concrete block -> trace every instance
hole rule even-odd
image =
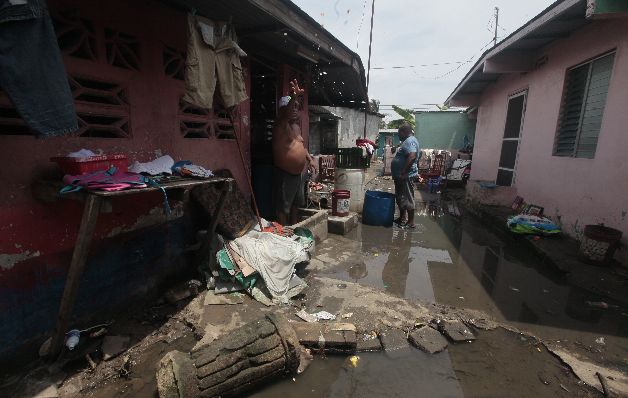
[[[358,226],[358,217],[357,213],[350,212],[348,216],[341,217],[329,215],[327,220],[328,224],[328,229],[329,233],[340,235],[345,235]]]
[[[289,227],[293,228],[302,227],[310,230],[313,234],[317,243],[321,242],[327,239],[328,235],[328,214],[326,210],[306,209],[300,209],[299,211],[304,219],[300,222]]]

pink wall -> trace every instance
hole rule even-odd
[[[528,202],[544,206],[546,214],[561,222],[564,232],[577,237],[584,225],[601,223],[624,232],[624,245],[628,243],[628,24],[624,19],[595,22],[573,33],[570,37],[555,42],[542,53],[548,56],[548,62],[535,71],[523,74],[505,76],[483,94],[478,116],[471,180],[496,180],[506,114],[508,96],[524,89],[528,90],[527,106],[521,138],[514,185],[516,192]],[[616,48],[614,65],[595,158],[591,159],[552,156],[553,147],[566,69]],[[615,256],[624,263],[628,263],[628,247]]]

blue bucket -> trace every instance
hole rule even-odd
[[[391,227],[393,225],[395,208],[395,195],[387,192],[375,191],[366,191],[363,207],[362,222],[367,225]]]

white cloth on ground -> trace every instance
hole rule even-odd
[[[168,155],[164,155],[149,162],[143,163],[136,161],[129,167],[129,172],[140,173],[145,173],[151,175],[158,175],[163,173],[168,174],[172,174],[171,167],[174,165],[174,161],[172,157]]]
[[[296,240],[271,233],[252,230],[243,236],[232,241],[229,245],[254,268],[262,277],[269,291],[273,297],[282,297],[288,292],[295,269],[297,263],[309,260],[308,248]]]

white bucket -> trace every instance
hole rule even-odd
[[[360,169],[348,169],[336,168],[335,175],[335,189],[342,190],[347,190],[351,192],[350,209],[351,212],[356,212],[361,213],[364,199],[364,170]]]

